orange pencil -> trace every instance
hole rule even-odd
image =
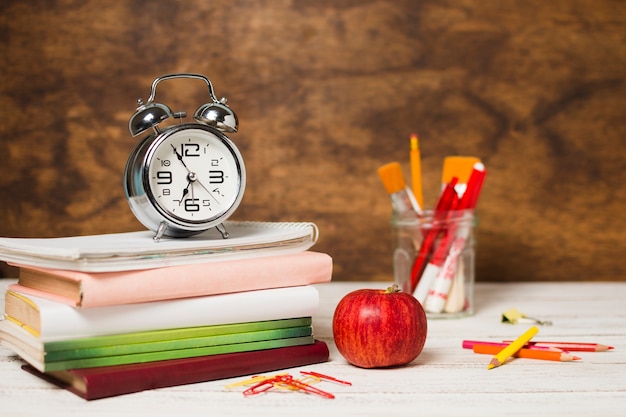
[[[523,358],[545,360],[566,362],[571,361],[580,360],[581,358],[564,352],[541,350],[537,350],[522,348],[512,355],[513,357]],[[505,347],[501,346],[477,344],[473,344],[473,352],[481,354],[498,354]]]

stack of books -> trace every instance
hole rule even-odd
[[[225,240],[215,229],[189,238],[153,240],[150,231],[91,236],[43,239],[0,238],[0,259],[19,267],[19,280],[6,289],[4,319],[0,323],[0,342],[28,362],[22,368],[89,400],[108,397],[150,389],[246,375],[328,361],[329,353],[326,344],[313,338],[312,317],[319,304],[319,294],[312,284],[330,282],[332,273],[332,260],[329,255],[309,250],[319,235],[314,223],[238,222],[230,221],[225,223],[230,236]]]

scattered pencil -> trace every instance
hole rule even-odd
[[[474,345],[486,345],[504,347],[511,343],[501,342],[478,341],[476,340],[463,340],[462,345],[463,349],[473,349]],[[523,347],[527,349],[560,352],[565,351],[562,349],[550,346],[538,346],[531,344],[527,344]]]
[[[543,360],[558,361],[565,362],[581,360],[581,358],[565,352],[531,349],[522,348],[510,355],[519,358],[536,359]],[[505,347],[494,345],[476,344],[472,346],[474,352],[480,354],[499,354]]]
[[[493,357],[488,366],[488,369],[492,369],[496,367],[501,366],[507,359],[513,355],[518,351],[527,343],[531,340],[533,336],[537,334],[539,330],[536,326],[531,326],[527,331],[514,341],[505,347],[501,350]]]
[[[533,342],[529,342],[528,345],[537,346],[551,347],[555,347],[567,351],[579,351],[596,352],[600,352],[614,349],[614,347],[612,346],[602,344],[581,342],[564,342],[538,341]],[[508,341],[503,341],[506,343]]]

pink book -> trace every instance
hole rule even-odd
[[[92,307],[145,302],[239,292],[284,287],[290,287],[329,282],[332,275],[332,258],[327,254],[310,251],[236,260],[180,265],[140,270],[95,273],[24,266],[16,264],[19,268],[19,281],[8,288],[14,290],[78,307]]]

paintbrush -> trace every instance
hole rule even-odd
[[[392,162],[381,166],[378,170],[379,176],[391,200],[392,206],[395,212],[399,214],[403,214],[413,212],[418,215],[422,215],[422,210],[414,196],[410,188],[408,188],[405,182],[399,162]]]

